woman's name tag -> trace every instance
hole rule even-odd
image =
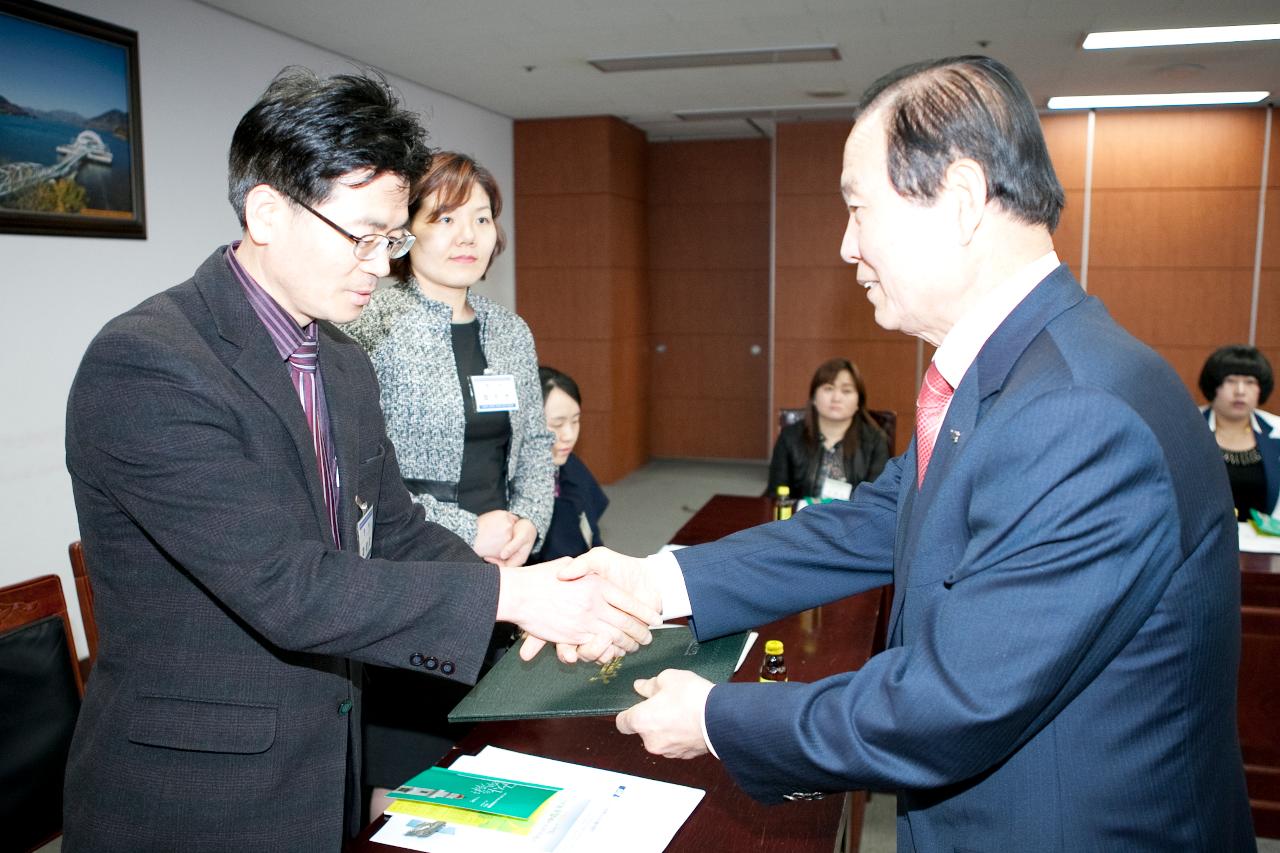
[[[826,478],[823,483],[820,498],[824,500],[834,499],[839,500],[849,500],[852,490],[852,484],[842,481],[830,478]]]
[[[509,374],[487,374],[469,376],[477,413],[518,411],[519,407],[514,376]]]

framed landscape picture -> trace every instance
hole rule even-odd
[[[121,27],[37,2],[0,0],[0,232],[134,238],[146,238],[137,34]]]

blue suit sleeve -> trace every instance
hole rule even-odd
[[[955,562],[935,577],[910,577],[903,595],[919,597],[906,643],[876,656],[861,669],[809,684],[763,685],[730,684],[714,687],[705,710],[708,735],[734,779],[752,796],[770,802],[793,790],[930,789],[968,779],[994,766],[1033,736],[1100,673],[1150,616],[1182,558],[1170,473],[1151,431],[1128,406],[1100,391],[1066,390],[1042,396],[1005,420],[999,429],[979,432],[949,473],[955,505],[934,505],[923,524],[938,523],[963,532]],[[764,584],[746,583],[738,596],[767,590],[791,603],[800,595],[787,587],[823,584],[838,560],[818,552],[840,544],[834,524],[814,524],[817,542],[789,536],[785,544],[800,554]],[[693,598],[695,616],[710,603],[703,594]],[[857,500],[846,516],[857,520],[863,513]],[[881,481],[897,479],[894,459]],[[776,608],[748,611],[773,618]],[[874,526],[877,537],[888,536],[882,525]],[[763,560],[782,558],[777,548]]]
[[[891,582],[901,459],[892,459],[878,481],[860,484],[850,502],[841,501],[805,508],[789,520],[752,528],[706,545],[683,549],[675,553],[686,580],[693,611],[692,625],[699,639],[716,637],[757,626],[805,609],[834,601]]]

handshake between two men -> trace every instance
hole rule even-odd
[[[584,555],[521,569],[503,569],[498,620],[515,622],[528,633],[519,651],[521,658],[529,661],[549,642],[555,642],[558,657],[569,664],[580,660],[604,663],[651,642],[650,626],[661,623],[665,593],[672,598],[688,598],[673,560],[671,577],[666,577],[658,561],[629,557],[599,546]],[[709,752],[702,724],[703,711],[713,683],[686,670],[666,670],[653,679],[638,679],[633,686],[643,701],[619,714],[615,721],[622,734],[639,734],[648,752],[670,758],[692,758]],[[687,603],[667,615],[671,617],[689,615]],[[545,584],[551,571],[560,584]]]

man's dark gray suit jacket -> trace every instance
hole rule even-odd
[[[804,510],[791,520],[749,530],[713,544],[679,551],[699,639],[733,632],[891,581],[895,588],[888,649],[855,671],[807,684],[715,686],[705,708],[708,737],[735,779],[756,798],[777,802],[787,793],[872,789],[898,792],[898,849],[905,851],[987,851],[991,853],[1245,851],[1255,847],[1236,731],[1236,678],[1240,647],[1239,576],[1236,527],[1222,460],[1185,388],[1165,362],[1118,327],[1062,266],[1038,285],[995,331],[955,390],[921,489],[917,489],[915,443],[849,501]]]
[[[427,522],[402,485],[394,450],[386,436],[374,372],[360,347],[328,323],[321,323],[319,357],[339,468],[341,551],[333,548],[309,429],[288,370],[218,250],[186,281],[111,321],[90,344],[72,386],[65,443],[79,522],[95,594],[101,642],[67,767],[64,850],[336,850],[358,814],[360,662],[410,668],[469,683],[476,679],[494,622],[499,576],[451,533]],[[372,557],[363,560],[357,550],[358,502],[374,509]]]

